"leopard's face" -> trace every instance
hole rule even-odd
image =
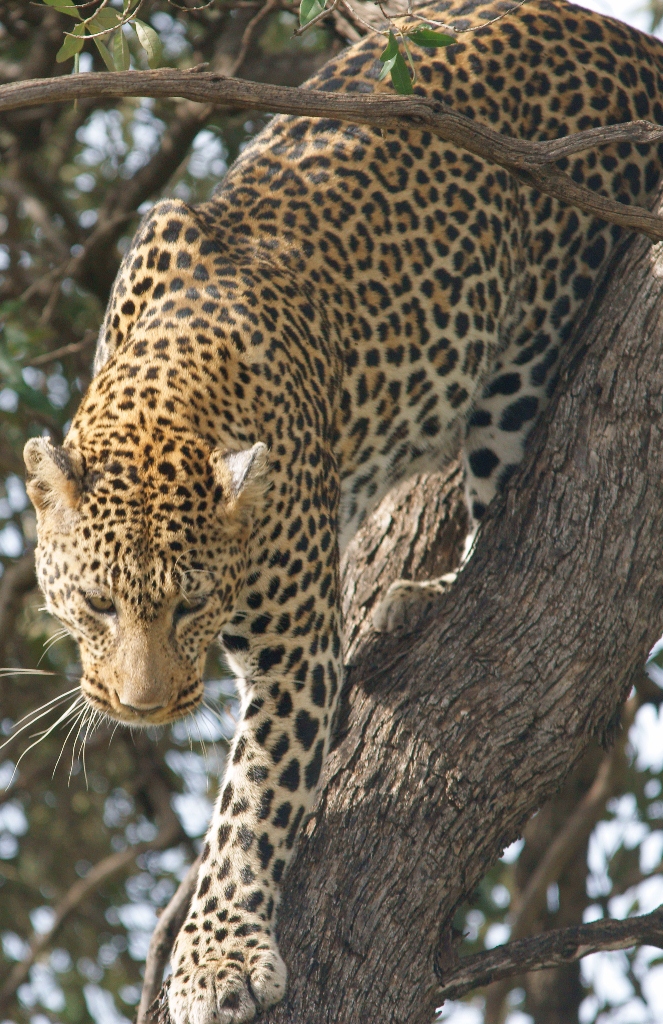
[[[96,465],[73,448],[57,448],[44,439],[32,439],[26,447],[25,456],[29,474],[28,491],[38,513],[37,574],[48,608],[70,631],[79,644],[82,668],[81,691],[92,707],[124,723],[135,725],[163,724],[188,714],[202,701],[204,663],[209,646],[232,617],[238,591],[245,579],[254,500],[244,500],[265,453],[261,444],[242,454],[200,449],[201,458],[190,460],[200,471],[186,472],[177,458],[155,460],[155,473],[140,473],[133,458],[114,457]]]

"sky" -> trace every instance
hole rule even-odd
[[[648,30],[650,22],[650,17],[646,10],[646,0],[598,0],[574,0],[581,6],[599,13],[617,18],[644,31]],[[660,30],[656,35],[661,35]]]

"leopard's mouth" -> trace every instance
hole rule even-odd
[[[146,701],[137,706],[121,702],[116,690],[99,692],[99,687],[94,683],[92,687],[87,680],[82,679],[80,684],[83,697],[93,709],[121,724],[138,728],[170,724],[189,715],[201,705],[204,694],[204,687],[202,681],[194,686],[188,685],[176,694],[174,700],[161,704],[150,704]]]

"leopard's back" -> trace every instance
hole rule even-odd
[[[225,225],[233,212],[229,241],[244,226],[251,245],[271,246],[328,311],[342,351],[343,379],[337,415],[337,446],[345,487],[343,527],[348,537],[386,490],[403,475],[439,464],[452,446],[459,420],[465,432],[469,487],[477,517],[522,457],[524,441],[554,386],[558,358],[599,271],[621,235],[621,230],[519,184],[506,172],[427,133],[409,129],[387,132],[327,120],[280,116],[249,146],[208,209],[213,221]],[[643,118],[663,124],[663,46],[658,40],[561,0],[533,0],[514,12],[512,3],[442,2],[422,10],[426,16],[461,27],[475,27],[507,10],[513,12],[443,50],[412,48],[417,70],[415,92],[438,100],[502,133],[529,139],[551,139],[605,124]],[[579,183],[619,201],[647,206],[660,174],[661,149],[623,144],[588,151],[558,164]],[[333,91],[390,91],[389,83],[377,83],[383,39],[369,37],[327,65],[306,87]]]
[[[193,218],[203,231],[189,247],[196,261],[207,244],[206,263],[226,287],[230,275],[243,274],[243,301],[230,294],[218,318],[230,324],[229,337],[248,337],[258,359],[282,330],[303,336],[304,350],[324,337],[325,399],[342,485],[341,532],[344,545],[373,505],[401,476],[441,464],[463,432],[471,506],[477,519],[522,458],[524,442],[554,387],[559,357],[598,274],[622,232],[518,183],[505,171],[418,129],[385,131],[323,119],[279,116],[246,148],[211,201],[193,210],[179,203],[184,218]],[[438,100],[502,133],[530,139],[555,138],[603,124],[643,118],[663,124],[663,46],[658,40],[560,0],[533,0],[493,22],[513,4],[441,1],[421,13],[461,28],[488,23],[443,50],[412,48],[417,70],[415,92]],[[659,148],[624,144],[589,151],[559,163],[577,182],[620,201],[647,205],[660,176]],[[390,91],[389,82],[378,83],[382,37],[365,38],[327,65],[306,87],[334,91]],[[102,357],[113,348],[112,313],[125,333],[117,299],[111,303]],[[168,223],[173,205],[151,214]],[[145,247],[138,237],[128,261]],[[274,281],[284,280],[274,301]]]

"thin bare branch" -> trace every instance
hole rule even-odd
[[[196,884],[201,858],[200,854],[193,863],[170,901],[161,914],[156,927],[151,938],[145,966],[143,985],[137,1016],[136,1024],[147,1024],[151,1005],[157,997],[163,981],[163,973],[169,958],[175,938],[185,919]]]
[[[654,240],[663,239],[663,220],[643,208],[624,205],[592,192],[576,183],[553,164],[559,160],[594,147],[621,142],[648,144],[663,139],[663,127],[643,121],[593,128],[564,138],[535,142],[506,136],[468,118],[442,103],[417,96],[337,94],[233,79],[212,73],[161,70],[139,72],[82,74],[49,80],[14,83],[0,87],[0,111],[14,110],[38,105],[93,97],[107,99],[125,96],[180,97],[210,105],[318,117],[332,117],[392,130],[409,126],[432,133],[506,169],[518,179],[561,201],[578,207],[602,219],[643,233]]]
[[[82,340],[65,345],[54,350],[43,354],[27,361],[26,365],[37,367],[50,364],[55,361],[71,355],[77,354],[91,347],[96,341],[97,335],[93,330],[87,330]]]
[[[649,914],[620,921],[604,920],[581,926],[554,930],[497,947],[492,950],[462,958],[451,971],[447,971],[441,981],[439,995],[442,1000],[461,997],[472,990],[498,980],[531,971],[549,968],[572,962],[598,951],[622,949],[641,944],[663,947],[663,908]]]
[[[239,50],[230,70],[231,76],[235,76],[241,68],[245,60],[250,46],[254,38],[256,30],[264,19],[273,11],[280,8],[281,4],[280,0],[267,0],[267,2],[262,6],[248,23],[243,34]]]

